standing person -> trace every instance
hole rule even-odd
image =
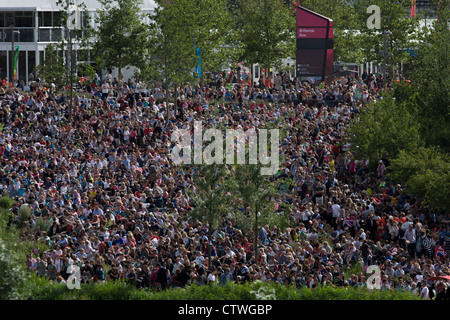
[[[424,253],[426,257],[431,258],[433,255],[434,250],[435,242],[431,236],[430,233],[431,232],[427,230],[425,236],[424,240],[423,238],[423,243]]]
[[[361,256],[362,256],[364,264],[367,265],[369,260],[369,256],[370,250],[369,246],[368,241],[367,239],[364,239],[360,247]]]
[[[226,285],[228,283],[233,281],[233,276],[231,272],[229,266],[225,267],[223,272],[221,276],[221,283],[222,285]]]
[[[102,100],[106,100],[109,94],[110,85],[109,84],[106,80],[106,78],[103,82],[102,86],[101,84],[102,96]]]
[[[425,280],[424,279],[421,283],[422,285],[419,293],[419,297],[423,300],[429,300],[429,289],[427,285],[427,281]]]
[[[334,200],[334,202],[331,209],[332,209],[333,227],[336,229],[339,224],[339,221],[341,213],[341,208],[337,200]]]
[[[405,241],[406,246],[409,256],[410,254],[412,258],[415,258],[416,248],[416,232],[413,224],[410,224],[404,234],[403,238]]]
[[[46,276],[46,272],[47,264],[44,260],[38,257],[37,260],[35,268],[36,272],[36,274],[40,277],[44,277]]]
[[[47,262],[48,265],[47,270],[47,276],[48,280],[50,280],[55,281],[57,277],[58,273],[57,270],[57,266],[54,261],[51,257],[48,257]]]
[[[35,264],[36,263],[36,259],[33,258],[31,254],[29,254],[27,255],[26,264],[27,268],[27,272],[30,272]]]
[[[268,225],[264,225],[266,226],[262,227],[258,235],[258,237],[260,240],[262,245],[265,246],[267,242],[267,238],[268,232],[267,233],[268,227]]]
[[[377,174],[378,178],[383,178],[385,174],[386,168],[383,161],[381,160],[379,160],[379,163],[377,169]]]
[[[156,277],[156,281],[159,285],[162,291],[166,289],[168,285],[168,280],[169,278],[168,273],[169,275],[168,270],[165,265],[165,263],[164,263],[159,266]]]

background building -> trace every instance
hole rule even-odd
[[[59,24],[60,12],[63,8],[57,4],[57,0],[22,0],[18,2],[5,0],[0,3],[0,78],[10,80],[12,73],[13,45],[20,48],[18,63],[17,78],[24,81],[26,86],[32,79],[32,74],[36,65],[43,63],[45,56],[45,47],[51,43],[56,43],[61,36],[64,35],[64,27]],[[85,14],[90,15],[92,26],[96,28],[95,18],[96,10],[102,8],[97,0],[84,0],[79,2],[84,4],[86,8]],[[143,0],[141,6],[143,12],[151,12],[156,6],[155,2],[151,0]]]

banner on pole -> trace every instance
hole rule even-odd
[[[201,51],[200,47],[197,47],[196,50],[196,54],[197,62],[195,72],[196,72],[196,76],[197,78],[201,78],[202,77],[201,60]]]
[[[19,46],[15,46],[14,58],[13,67],[13,75],[15,81],[17,78],[17,64],[19,56]]]

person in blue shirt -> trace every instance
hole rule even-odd
[[[232,92],[228,89],[227,88],[225,95],[225,100],[227,101],[231,101],[231,100],[233,96]]]
[[[114,237],[113,242],[112,240],[112,245],[115,246],[117,245],[121,247],[125,245],[125,241],[122,237],[121,238],[119,234],[115,234]]]
[[[224,271],[221,276],[221,283],[222,285],[226,285],[228,283],[233,281],[233,276],[231,272],[229,267],[225,267],[224,270]]]
[[[99,206],[97,203],[92,213],[97,216],[99,215],[103,215],[103,211]]]

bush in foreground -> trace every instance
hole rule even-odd
[[[41,278],[34,277],[28,284],[27,293],[29,299],[38,300],[261,300],[268,300],[272,299],[281,300],[418,300],[418,297],[408,292],[359,289],[324,287],[318,287],[314,289],[304,288],[298,289],[277,284],[269,284],[260,282],[241,284],[214,285],[188,286],[182,289],[168,289],[160,292],[139,290],[122,282],[111,282],[92,284],[82,284],[80,289],[70,289],[64,284],[52,284]]]
[[[24,265],[20,263],[17,258],[17,255],[13,254],[15,248],[12,248],[6,244],[0,239],[0,300],[12,300],[21,299],[22,295],[21,293],[26,282],[27,275],[25,271]]]

